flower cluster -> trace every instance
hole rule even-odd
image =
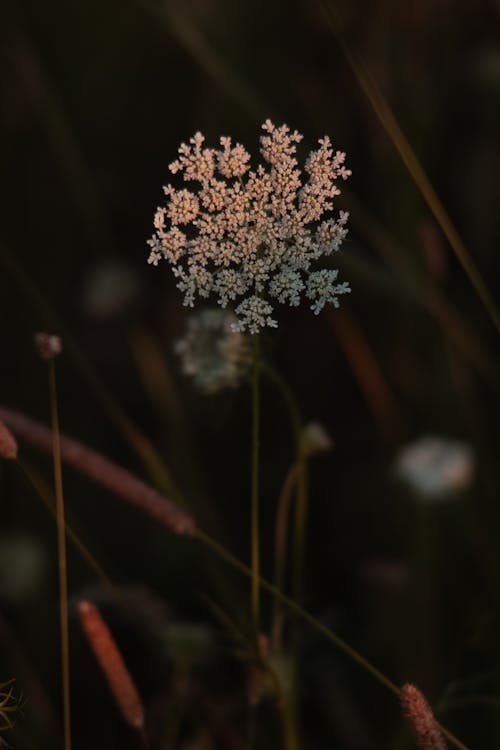
[[[237,387],[252,361],[248,338],[242,332],[235,332],[231,329],[237,322],[236,317],[229,311],[214,308],[204,310],[189,317],[185,335],[175,343],[175,350],[181,359],[183,372],[192,377],[198,388],[206,394],[212,394],[229,387]]]
[[[164,257],[170,262],[186,306],[193,307],[196,300],[216,295],[218,304],[223,307],[233,306],[237,318],[233,331],[256,333],[265,327],[277,327],[277,322],[272,316],[275,302],[298,307],[304,295],[317,315],[328,302],[338,307],[338,297],[351,291],[347,282],[337,283],[337,270],[317,269],[314,264],[323,256],[328,256],[338,249],[346,235],[347,212],[340,211],[337,218],[332,218],[333,198],[340,194],[336,181],[347,179],[351,172],[344,166],[345,154],[334,150],[327,136],[319,140],[319,148],[310,153],[305,163],[305,179],[297,165],[296,148],[303,136],[284,125],[277,127],[268,119],[263,125],[260,152],[266,164],[250,169],[250,156],[240,143],[233,144],[229,137],[220,137],[220,149],[204,148],[204,135],[198,133],[179,147],[179,158],[169,166],[173,174],[182,173],[185,181],[199,183],[196,191],[165,186],[166,205],[157,209],[154,221],[156,231],[148,243],[150,247],[149,263],[155,265]]]

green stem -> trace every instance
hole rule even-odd
[[[62,470],[56,382],[54,361],[52,360],[48,363],[49,373],[49,385],[53,442],[54,481],[55,486],[56,506],[59,583],[61,646],[63,705],[64,750],[71,750],[70,680],[69,651],[68,600],[66,537],[66,528],[62,476]]]
[[[258,585],[280,600],[289,610],[309,624],[312,628],[319,632],[328,640],[349,657],[394,695],[401,700],[401,689],[357,651],[339,636],[303,607],[292,599],[287,596],[270,582],[265,579],[260,578]],[[248,576],[252,574],[250,568],[242,562],[223,546],[201,529],[196,529],[195,536],[199,540],[233,568]],[[451,743],[459,750],[469,750],[469,748],[447,729],[437,722],[439,728],[445,737]]]
[[[398,698],[402,695],[397,685],[388,678],[351,646],[347,643],[300,605],[288,597],[275,585],[261,577],[258,582],[260,587],[268,592],[296,615],[305,621],[314,629],[320,633]],[[240,560],[203,530],[198,527],[193,536],[234,569],[239,571],[246,576],[250,578],[252,574],[251,568]],[[466,745],[440,724],[438,725],[445,737],[459,750],[469,750]],[[38,482],[34,482],[28,474],[30,481],[44,500],[46,492],[40,492]],[[79,544],[77,548],[81,555],[84,551],[84,544]],[[96,568],[97,575],[103,576],[102,569]],[[83,555],[88,559],[89,555]],[[22,468],[18,460],[18,465]]]
[[[259,453],[260,431],[260,336],[257,332],[253,338],[252,396],[252,463],[251,486],[251,568],[252,572],[251,583],[251,605],[255,639],[257,639],[260,628],[260,589],[259,585],[260,567],[259,534]]]
[[[296,489],[297,479],[297,464],[293,463],[288,472],[279,497],[276,515],[275,530],[275,557],[274,580],[275,586],[281,590],[285,588],[285,571],[287,555],[287,539],[290,511],[293,495]],[[284,620],[284,609],[281,603],[275,598],[272,633],[272,639],[273,649],[279,653],[282,649],[283,630]]]
[[[276,370],[266,363],[263,367],[264,372],[282,395],[288,411],[294,436],[296,456],[295,463],[293,467],[294,475],[295,493],[293,547],[292,588],[294,600],[298,603],[302,602],[303,592],[304,570],[306,549],[307,499],[307,457],[304,451],[302,432],[303,428],[302,420],[299,408],[293,392],[286,382]],[[295,725],[294,734],[298,742],[298,732],[297,723],[299,699],[299,657],[300,623],[296,617],[293,622],[292,637],[292,688],[290,696],[288,709]],[[283,624],[283,603],[276,597],[275,604],[275,617],[273,631],[275,643],[280,643]],[[279,590],[283,584],[282,576],[274,580]],[[282,533],[282,529],[277,529],[277,541]],[[279,555],[279,548],[277,543],[276,550],[277,560]],[[278,562],[277,571],[281,569]]]

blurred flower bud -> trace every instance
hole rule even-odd
[[[47,362],[57,357],[62,352],[62,345],[61,340],[57,335],[40,332],[35,335],[35,347],[40,357]]]
[[[212,394],[227,388],[237,388],[249,366],[251,361],[249,340],[245,334],[234,332],[231,327],[236,319],[234,315],[226,310],[208,309],[189,317],[185,336],[175,343],[175,350],[181,359],[183,373],[192,377],[197,387],[206,394]]]

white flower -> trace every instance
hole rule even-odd
[[[397,476],[408,483],[419,495],[431,499],[464,490],[471,484],[475,469],[475,463],[473,450],[468,444],[436,437],[426,436],[409,445],[402,450],[396,458],[395,469]]]
[[[203,393],[212,394],[229,387],[237,387],[248,368],[251,360],[249,341],[245,335],[234,331],[233,326],[238,323],[236,317],[230,312],[215,308],[204,310],[189,317],[185,336],[175,343],[175,351],[181,357],[183,373],[190,376]]]
[[[236,332],[241,332],[248,330],[251,334],[258,333],[260,329],[266,326],[271,327],[277,327],[277,322],[270,317],[273,307],[263,299],[254,295],[243,300],[237,308],[235,312],[238,318],[238,322],[232,325],[232,330]]]
[[[299,273],[288,268],[278,273],[272,280],[269,286],[269,294],[273,297],[277,298],[280,303],[284,303],[288,301],[291,306],[298,306],[300,303],[300,293],[305,287],[304,283]]]
[[[320,139],[318,149],[311,152],[306,160],[303,178],[296,156],[296,148],[302,137],[297,131],[293,132],[285,125],[277,127],[268,119],[264,124],[260,151],[266,165],[251,169],[249,154],[240,143],[234,144],[227,135],[220,138],[220,149],[204,148],[204,136],[198,132],[178,149],[179,157],[169,167],[173,174],[182,173],[184,180],[199,183],[199,188],[195,191],[165,186],[166,206],[158,208],[154,222],[156,232],[149,241],[150,251],[148,262],[155,266],[163,256],[172,265],[178,288],[184,293],[184,305],[193,307],[199,297],[206,298],[214,294],[222,307],[233,305],[237,317],[236,330],[257,333],[264,327],[277,327],[272,301],[298,307],[304,291],[317,315],[327,302],[338,307],[338,296],[351,291],[347,283],[333,284],[339,272],[325,269],[314,270],[315,262],[339,249],[346,235],[347,212],[341,211],[336,219],[332,216],[333,200],[340,192],[337,181],[346,179],[351,173],[344,166],[344,152],[334,152],[328,137]]]
[[[351,290],[348,283],[334,284],[338,275],[338,271],[324,269],[319,271],[313,272],[309,275],[306,294],[309,299],[313,301],[311,309],[316,315],[320,313],[326,303],[332,303],[336,309],[339,307],[338,295],[349,293]]]

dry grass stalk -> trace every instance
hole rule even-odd
[[[108,683],[116,703],[125,721],[139,731],[144,731],[144,709],[140,696],[121,654],[107,625],[96,606],[87,601],[80,601],[78,605],[78,613],[83,630]]]
[[[407,683],[402,687],[401,694],[401,700],[403,712],[410,723],[415,740],[419,750],[446,750],[446,745],[437,723],[431,709],[422,693],[415,685]]]
[[[12,434],[5,424],[0,420],[0,457],[9,460],[15,460],[17,457],[18,446]]]
[[[178,507],[159,492],[126,470],[81,443],[61,434],[60,441],[61,456],[63,461],[150,515],[176,534],[193,534],[195,530],[195,520],[186,512]],[[18,436],[48,453],[52,454],[52,434],[50,430],[38,422],[14,410],[0,407],[0,419]]]

